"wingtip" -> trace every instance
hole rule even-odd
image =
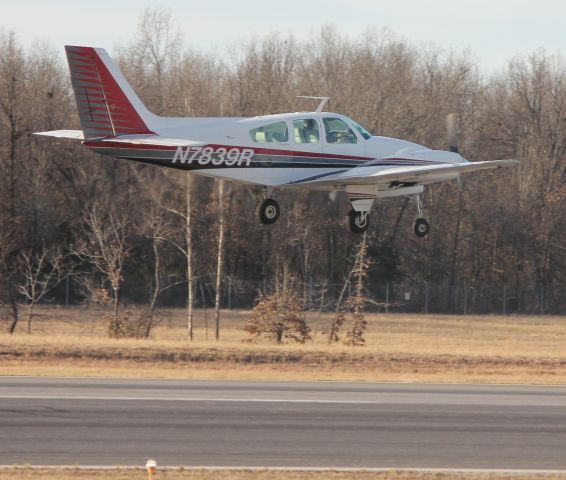
[[[497,160],[491,161],[497,163],[498,168],[509,167],[515,166],[519,164],[520,162],[519,160],[515,159],[499,159]]]

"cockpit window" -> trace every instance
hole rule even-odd
[[[318,143],[320,138],[318,125],[315,119],[302,119],[293,121],[293,126],[295,138],[295,142],[299,144],[302,143]]]
[[[357,143],[357,137],[347,124],[342,120],[338,118],[327,118],[323,119],[326,132],[326,140],[328,143],[339,144],[352,144]]]
[[[261,143],[268,142],[287,142],[289,137],[288,132],[287,124],[284,122],[277,122],[250,130],[250,135],[253,141]]]
[[[348,120],[349,120],[351,124],[363,137],[363,138],[367,140],[367,139],[371,138],[371,134],[361,125],[353,120],[349,118]]]

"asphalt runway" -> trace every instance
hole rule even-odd
[[[0,464],[61,465],[143,465],[148,458],[155,458],[160,465],[215,466],[414,468],[543,469],[566,469],[566,387],[349,383],[190,381],[100,379],[63,379],[0,377]]]

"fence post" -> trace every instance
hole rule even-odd
[[[385,312],[388,313],[389,313],[389,283],[390,282],[386,281],[386,285],[385,300]]]
[[[428,314],[429,308],[429,283],[427,282],[425,282],[425,309],[424,307],[425,312],[423,313]]]
[[[321,285],[321,294],[320,311],[321,313],[324,309],[325,311],[325,297],[327,281],[325,280]]]
[[[313,283],[313,279],[311,274],[309,281],[309,305],[308,309],[309,311],[312,310],[312,297]]]
[[[503,285],[503,296],[502,313],[504,315],[506,315],[506,303],[507,299],[506,290],[506,285]]]
[[[205,326],[205,339],[208,340],[208,319],[207,315],[206,302],[204,290],[201,279],[198,282],[199,289],[200,287],[202,306],[203,311]]]
[[[463,314],[466,315],[467,313],[467,285],[468,284],[464,283],[464,287],[463,304]]]
[[[540,315],[544,315],[544,286],[541,282],[540,287]]]
[[[230,275],[228,278],[229,285],[228,283],[228,309],[231,310],[232,308],[232,279]]]
[[[67,275],[65,281],[65,306],[68,306],[69,300],[69,275]]]

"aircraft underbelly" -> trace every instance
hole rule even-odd
[[[201,169],[192,171],[192,173],[241,182],[269,186],[279,186],[293,181],[293,169],[285,168],[270,167],[268,168],[239,168]]]
[[[193,171],[193,173],[214,177],[221,178],[243,182],[269,186],[286,186],[297,180],[312,176],[318,176],[322,177],[344,170],[335,168],[280,168],[276,167],[260,168],[243,168],[202,169]]]

